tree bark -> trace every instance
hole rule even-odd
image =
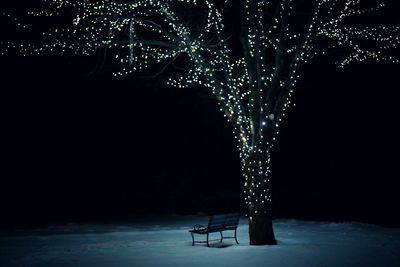
[[[249,211],[249,229],[250,245],[277,245],[273,229],[271,210],[271,198],[270,185],[269,156],[268,151],[261,152],[261,149],[257,149],[255,153],[251,153],[242,161],[243,165],[243,171],[246,181],[245,188],[246,186],[246,200]]]
[[[272,220],[271,216],[264,214],[250,214],[249,225],[249,229],[250,245],[276,245],[277,243],[274,233],[273,229]]]

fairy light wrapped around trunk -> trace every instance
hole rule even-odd
[[[199,86],[211,91],[217,100],[221,111],[233,127],[242,164],[242,170],[245,181],[245,195],[250,223],[250,245],[276,244],[272,225],[271,204],[271,173],[270,168],[271,152],[279,134],[279,130],[288,109],[293,104],[291,100],[299,79],[301,67],[317,56],[323,55],[337,48],[346,47],[349,53],[337,62],[338,67],[343,67],[351,63],[372,60],[380,60],[396,63],[400,61],[391,55],[400,42],[398,25],[352,25],[352,18],[385,9],[385,5],[368,6],[361,0],[311,0],[305,1],[283,0],[245,0],[241,1],[197,0],[140,0],[120,1],[102,0],[84,1],[47,0],[44,4],[49,6],[38,12],[30,12],[34,16],[56,16],[65,12],[74,14],[71,24],[49,30],[40,44],[18,43],[3,43],[3,51],[17,50],[20,54],[40,54],[55,51],[89,55],[100,49],[107,49],[118,69],[112,74],[119,76],[131,74],[157,64],[165,65],[158,74],[162,74],[173,63],[184,60],[187,64],[181,72],[167,80],[169,85],[181,88]],[[233,7],[240,8],[241,19],[240,28],[235,31],[241,44],[241,53],[235,53],[229,45],[224,23],[227,19],[223,11]]]

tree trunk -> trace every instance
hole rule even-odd
[[[263,153],[261,149],[255,149],[255,152],[246,154],[249,155],[242,160],[242,167],[246,182],[245,185],[246,200],[249,211],[249,231],[250,245],[277,245],[273,229],[271,210],[270,172],[269,167],[270,163],[268,150]]]
[[[266,214],[251,214],[249,221],[249,229],[250,245],[276,245],[277,243],[274,233],[273,228],[272,222],[272,218]]]

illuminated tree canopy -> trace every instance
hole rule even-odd
[[[134,75],[158,66],[157,75],[168,75],[167,84],[176,87],[204,87],[212,92],[226,118],[233,126],[242,164],[242,170],[245,180],[245,198],[249,211],[251,244],[276,244],[271,222],[270,153],[279,134],[279,129],[288,108],[293,104],[291,99],[299,79],[301,67],[315,58],[340,49],[344,51],[336,63],[339,69],[354,62],[373,61],[400,62],[392,55],[400,42],[398,25],[379,24],[374,22],[367,25],[364,20],[371,12],[383,12],[386,8],[384,2],[372,5],[369,1],[357,0],[247,0],[240,1],[204,0],[128,0],[124,1],[100,0],[87,1],[83,0],[66,1],[60,0],[46,0],[47,7],[29,14],[34,17],[49,17],[49,21],[60,16],[71,18],[68,26],[56,20],[57,27],[51,27],[37,43],[3,43],[3,53],[9,53],[12,49],[22,54],[67,53],[90,55],[100,50],[105,52],[114,67],[113,76]],[[240,27],[234,30],[235,37],[229,36],[226,31],[230,10],[237,10]],[[170,71],[177,62],[185,66],[178,70]],[[237,38],[239,45],[232,43],[230,38]],[[17,22],[22,27],[27,27]]]

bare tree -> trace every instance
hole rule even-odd
[[[354,62],[381,60],[396,63],[400,62],[391,55],[400,41],[399,35],[400,27],[396,25],[379,25],[374,22],[367,26],[364,20],[369,13],[384,10],[385,3],[370,5],[361,0],[245,0],[241,1],[197,0],[133,0],[127,1],[97,0],[90,1],[82,0],[69,1],[47,0],[48,7],[39,12],[32,12],[31,15],[53,17],[71,15],[71,24],[53,28],[46,33],[42,43],[37,45],[6,43],[5,49],[16,49],[23,54],[38,54],[50,52],[72,52],[78,54],[88,55],[100,50],[104,52],[116,67],[115,76],[142,73],[144,69],[158,70],[151,76],[168,75],[168,85],[179,87],[201,86],[212,92],[226,118],[233,126],[242,164],[242,171],[245,181],[245,199],[248,206],[250,245],[276,244],[271,217],[270,155],[286,112],[292,104],[291,98],[299,80],[301,67],[315,57],[343,48],[339,54],[342,58],[337,62],[338,68]],[[228,36],[226,29],[237,18],[228,17],[237,11],[240,28],[231,31],[233,36]],[[177,66],[184,66],[176,70]]]

